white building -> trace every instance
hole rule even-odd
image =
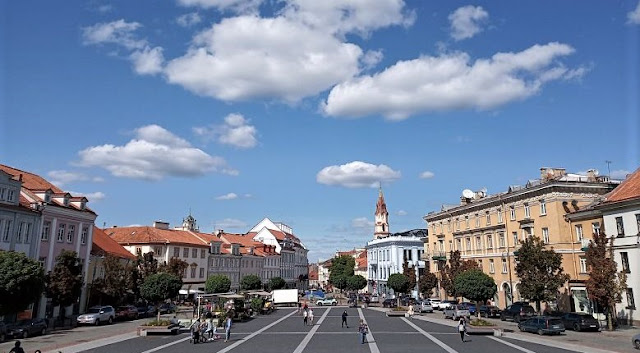
[[[424,249],[423,239],[428,235],[426,229],[418,229],[400,233],[391,234],[389,228],[388,214],[382,191],[380,188],[376,207],[375,220],[374,239],[368,242],[366,247],[367,257],[369,286],[366,291],[382,296],[391,297],[395,295],[392,289],[387,286],[387,280],[391,274],[403,272],[403,264],[405,260],[414,271],[417,284],[419,276],[425,268],[425,262],[421,260]],[[416,287],[410,294],[414,297],[418,297],[418,292]]]

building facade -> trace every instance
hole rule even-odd
[[[585,238],[589,237],[590,228],[599,228],[603,222],[597,217],[583,219],[573,225],[564,217],[570,213],[582,209],[595,202],[618,185],[605,177],[599,177],[592,169],[587,175],[569,174],[563,168],[540,168],[540,179],[531,180],[524,186],[510,186],[506,192],[490,195],[483,191],[464,190],[459,205],[442,207],[439,211],[427,214],[424,218],[430,231],[424,246],[425,260],[429,261],[429,269],[439,277],[439,270],[446,262],[451,251],[460,250],[462,259],[475,260],[484,272],[493,277],[499,289],[493,301],[501,308],[521,299],[518,289],[519,280],[515,271],[516,262],[514,256],[522,240],[535,235],[543,240],[548,249],[552,249],[562,255],[562,266],[571,279],[563,288],[559,288],[558,307],[562,310],[584,312],[588,310],[581,298],[587,297],[584,282],[588,275],[580,268],[584,263]],[[438,288],[439,296],[444,299],[446,295],[442,288]]]

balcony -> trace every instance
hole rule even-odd
[[[437,251],[432,253],[432,258],[433,260],[442,261],[446,261],[446,252],[441,251]]]
[[[580,244],[581,242],[581,251],[585,251],[588,250],[589,246],[589,245],[591,242],[591,240],[587,239],[581,239]]]

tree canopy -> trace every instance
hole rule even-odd
[[[171,257],[168,262],[158,266],[158,272],[164,272],[172,274],[178,278],[182,278],[185,270],[189,267],[189,264],[185,261],[176,257]],[[146,266],[154,266],[150,264]]]
[[[434,289],[437,285],[437,281],[438,281],[437,277],[433,272],[426,271],[419,277],[419,285],[420,291],[425,298],[429,298],[432,294]]]
[[[394,290],[394,292],[401,294],[406,293],[410,288],[410,283],[406,275],[400,273],[396,273],[389,276],[387,281],[387,285]]]
[[[472,269],[460,273],[455,279],[456,292],[462,296],[476,302],[485,302],[494,296],[497,290],[497,287],[494,279],[479,269]]]
[[[4,251],[0,250],[0,316],[20,311],[28,307],[28,305],[40,298],[45,286],[45,276],[42,266],[37,261],[30,259],[22,252],[8,251]]]
[[[269,280],[269,288],[270,290],[281,289],[285,287],[286,286],[286,282],[283,278],[279,277],[274,277]]]
[[[247,275],[242,278],[240,284],[242,289],[247,290],[255,290],[260,289],[262,288],[262,284],[261,280],[257,275],[251,274]]]
[[[173,298],[177,296],[183,284],[182,279],[172,274],[166,273],[158,273],[149,276],[145,279],[140,289],[140,292],[143,298],[151,302],[158,304],[167,299]],[[159,322],[160,314],[158,309],[158,320]]]
[[[561,255],[552,250],[546,250],[543,243],[540,238],[533,236],[520,242],[521,246],[518,251],[517,258],[518,262],[515,269],[520,281],[518,289],[523,298],[536,302],[537,310],[540,311],[540,302],[554,300],[557,298],[559,287],[563,286],[568,280],[569,276],[563,272]]]
[[[363,276],[359,275],[355,275],[350,277],[347,279],[347,289],[354,291],[357,291],[362,289],[366,287],[367,285],[367,281]]]
[[[455,291],[455,278],[461,273],[471,269],[478,269],[478,264],[472,260],[461,260],[460,250],[450,251],[449,263],[440,270],[441,276],[441,285],[449,296],[457,297],[461,295]]]
[[[409,282],[409,291],[413,290],[415,288],[417,281],[416,282],[415,268],[409,266],[408,262],[406,259],[403,264],[403,273],[407,278]]]
[[[329,276],[329,282],[335,287],[342,290],[347,288],[348,279],[354,275],[355,259],[351,256],[345,255],[333,257],[331,265],[329,268],[330,275]]]
[[[218,274],[209,277],[205,283],[205,289],[207,293],[224,293],[229,291],[231,286],[231,281],[226,275]]]
[[[104,269],[104,275],[93,282],[93,288],[110,303],[118,304],[122,301],[126,299],[124,293],[127,287],[127,274],[125,265],[117,257],[107,254],[102,262],[102,265]]]
[[[75,251],[62,250],[60,254],[56,257],[56,264],[51,272],[46,275],[46,288],[47,296],[51,298],[54,304],[64,306],[68,306],[75,303],[79,299],[83,285],[82,268],[80,260]]]

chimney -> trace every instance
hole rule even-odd
[[[598,171],[594,169],[591,169],[587,170],[587,181],[590,182],[595,182],[597,181]]]
[[[159,229],[168,230],[169,228],[169,222],[159,221],[154,221],[153,226],[154,228]]]

